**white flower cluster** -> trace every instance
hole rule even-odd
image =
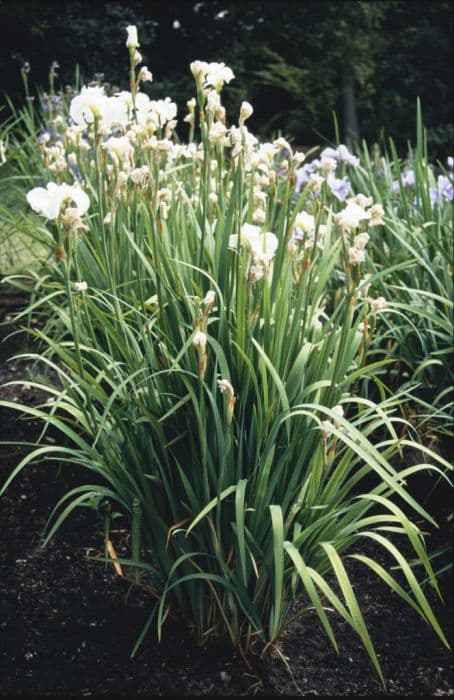
[[[374,205],[371,197],[367,197],[363,194],[359,194],[354,197],[347,199],[347,207],[336,215],[335,219],[341,229],[346,230],[350,230],[357,229],[362,221],[367,221],[369,226],[374,226],[383,224],[383,219],[384,211],[382,206],[378,204]]]
[[[338,187],[338,198],[343,200],[351,186],[334,176],[339,165],[355,167],[358,161],[345,146],[324,150],[317,164],[313,161],[301,168],[304,158],[283,136],[262,144],[246,125],[254,111],[250,102],[242,101],[236,123],[228,126],[221,98],[221,89],[235,77],[233,71],[222,62],[192,61],[190,68],[196,81],[197,97],[187,101],[188,113],[184,120],[190,127],[190,143],[180,143],[174,134],[177,124],[177,105],[168,97],[153,100],[140,89],[140,83],[153,78],[146,65],[135,71],[141,60],[137,30],[132,24],[126,30],[132,75],[129,91],[121,91],[109,96],[101,85],[85,86],[71,99],[69,124],[62,115],[50,122],[49,131],[40,135],[40,145],[47,170],[56,174],[56,180],[74,179],[83,186],[49,183],[47,188],[36,188],[26,197],[34,210],[52,220],[59,219],[68,234],[86,229],[81,219],[89,208],[89,199],[83,188],[88,189],[97,170],[106,200],[103,225],[115,228],[117,208],[138,194],[158,218],[160,225],[167,221],[173,205],[203,207],[209,230],[214,231],[222,209],[228,207],[234,194],[234,177],[225,177],[228,167],[233,171],[241,167],[244,188],[250,195],[247,221],[229,238],[228,249],[241,253],[247,265],[246,276],[250,286],[269,275],[278,247],[277,235],[268,230],[282,191],[290,184],[298,190],[298,178],[304,170],[312,201],[292,219],[290,235],[283,234],[296,274],[306,268],[311,255],[324,248],[327,230],[321,201],[314,201],[327,182],[333,192]],[[369,237],[366,228],[382,223],[383,209],[368,197],[360,194],[347,199],[345,208],[334,217],[338,227],[347,238],[348,264],[355,267],[363,262]],[[193,141],[196,109],[201,123],[202,143]],[[174,176],[178,170],[189,177]]]
[[[367,197],[361,193],[352,198],[347,199],[347,207],[334,216],[335,220],[342,232],[353,233],[359,229],[361,225],[369,227],[375,226],[383,224],[383,218],[384,212],[383,207],[379,204],[374,205],[371,197]],[[348,250],[349,265],[358,265],[365,261],[365,249],[370,237],[366,231],[363,231],[354,237],[353,243]]]
[[[86,127],[97,120],[99,132],[106,135],[116,129],[124,129],[130,124],[135,122],[153,131],[164,126],[175,118],[177,114],[177,106],[168,96],[163,100],[151,100],[145,93],[137,92],[134,97],[131,92],[121,91],[110,97],[105,94],[104,88],[99,86],[89,87],[83,86],[79,95],[72,99],[70,107],[70,115],[75,125]]]

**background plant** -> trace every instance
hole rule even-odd
[[[374,268],[372,278],[384,297],[391,302],[396,313],[382,316],[385,330],[381,337],[377,334],[378,343],[386,343],[386,354],[391,351],[411,378],[417,378],[421,385],[419,394],[432,414],[432,424],[452,435],[452,415],[454,376],[453,355],[453,239],[452,216],[453,187],[452,158],[435,167],[430,163],[427,145],[427,135],[422,123],[421,112],[418,104],[416,148],[410,149],[408,158],[403,164],[391,139],[389,153],[370,153],[367,146],[363,145],[363,166],[352,171],[354,186],[371,191],[375,199],[383,204],[386,216],[382,240],[373,242],[372,258]]]

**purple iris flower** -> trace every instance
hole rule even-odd
[[[43,131],[39,134],[38,139],[39,143],[44,143],[48,141],[49,140],[51,136],[49,132],[47,131]]]
[[[329,147],[323,150],[321,154],[321,158],[332,158],[339,162],[345,162],[349,165],[355,167],[359,165],[359,158],[353,155],[349,150],[345,144],[340,144],[337,149],[334,149]]]
[[[437,204],[438,204],[440,198],[440,194],[438,188],[430,187],[429,192],[430,200],[432,208]]]
[[[297,170],[296,175],[296,179],[295,190],[297,193],[300,192],[301,188],[309,182],[310,175],[318,170],[320,166],[320,162],[318,159],[314,159],[314,160],[306,164]]]
[[[404,187],[414,187],[415,185],[415,174],[413,169],[406,167],[402,172],[402,180]]]
[[[337,149],[332,149],[334,148],[326,147],[321,153],[321,158],[331,158],[336,160],[337,162],[339,159],[339,154]]]
[[[339,161],[343,161],[352,166],[356,168],[359,164],[359,158],[350,153],[349,149],[344,144],[340,144],[337,149],[338,153],[338,157]]]
[[[296,175],[296,179],[295,188],[296,192],[300,192],[301,188],[308,182],[308,176],[304,170],[304,168],[301,168],[297,170]]]
[[[448,177],[443,175],[439,175],[437,182],[437,187],[431,187],[429,191],[431,204],[433,208],[437,204],[443,199],[451,203],[454,199],[454,188],[452,180]]]
[[[350,183],[347,177],[340,179],[336,178],[333,173],[330,173],[327,179],[327,183],[332,193],[339,201],[344,202],[350,190]]]
[[[454,197],[454,190],[453,183],[448,176],[439,175],[437,182],[437,188],[440,195],[443,198],[447,201],[453,201]]]
[[[407,167],[402,170],[401,174],[401,178],[403,187],[407,188],[415,186],[415,174],[412,168]],[[396,194],[400,193],[400,184],[399,180],[394,180],[391,185],[391,193]]]

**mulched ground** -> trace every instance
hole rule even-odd
[[[77,484],[77,474],[68,468],[57,474],[55,465],[44,463],[29,467],[0,500],[0,695],[82,696],[239,695],[280,695],[363,696],[385,694],[357,637],[346,624],[332,616],[333,626],[340,649],[339,657],[333,651],[314,613],[309,612],[289,627],[279,645],[294,678],[279,657],[263,660],[257,655],[250,658],[251,668],[228,650],[210,645],[206,650],[195,647],[178,623],[170,624],[160,645],[150,633],[132,661],[129,654],[150,610],[150,600],[143,591],[128,586],[112,569],[87,557],[103,554],[103,527],[92,510],[79,510],[44,551],[39,546],[41,533],[52,507],[70,484]],[[354,564],[348,567],[385,675],[389,695],[454,695],[452,655],[442,645],[433,631],[405,604],[365,568]],[[0,384],[31,372],[28,364],[8,365],[3,363],[21,344],[15,337],[0,345]],[[12,412],[0,411],[0,439],[31,438],[37,426],[12,421]],[[453,638],[449,575],[444,575],[439,579],[448,605],[440,605],[432,591],[426,591],[445,631]],[[443,527],[432,539],[436,545],[447,541],[446,516],[449,509],[443,490],[431,495]],[[45,397],[34,390],[9,387],[0,391],[2,399],[41,401]],[[0,484],[18,460],[11,448],[1,447]],[[119,554],[130,552],[126,533],[119,531],[111,535]]]

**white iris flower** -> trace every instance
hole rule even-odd
[[[46,188],[40,187],[35,188],[29,191],[27,195],[27,200],[32,209],[37,213],[51,220],[55,219],[59,216],[62,205],[66,202],[73,202],[80,216],[86,213],[90,205],[90,201],[88,195],[78,187],[73,186],[66,184],[58,185],[51,182]]]

